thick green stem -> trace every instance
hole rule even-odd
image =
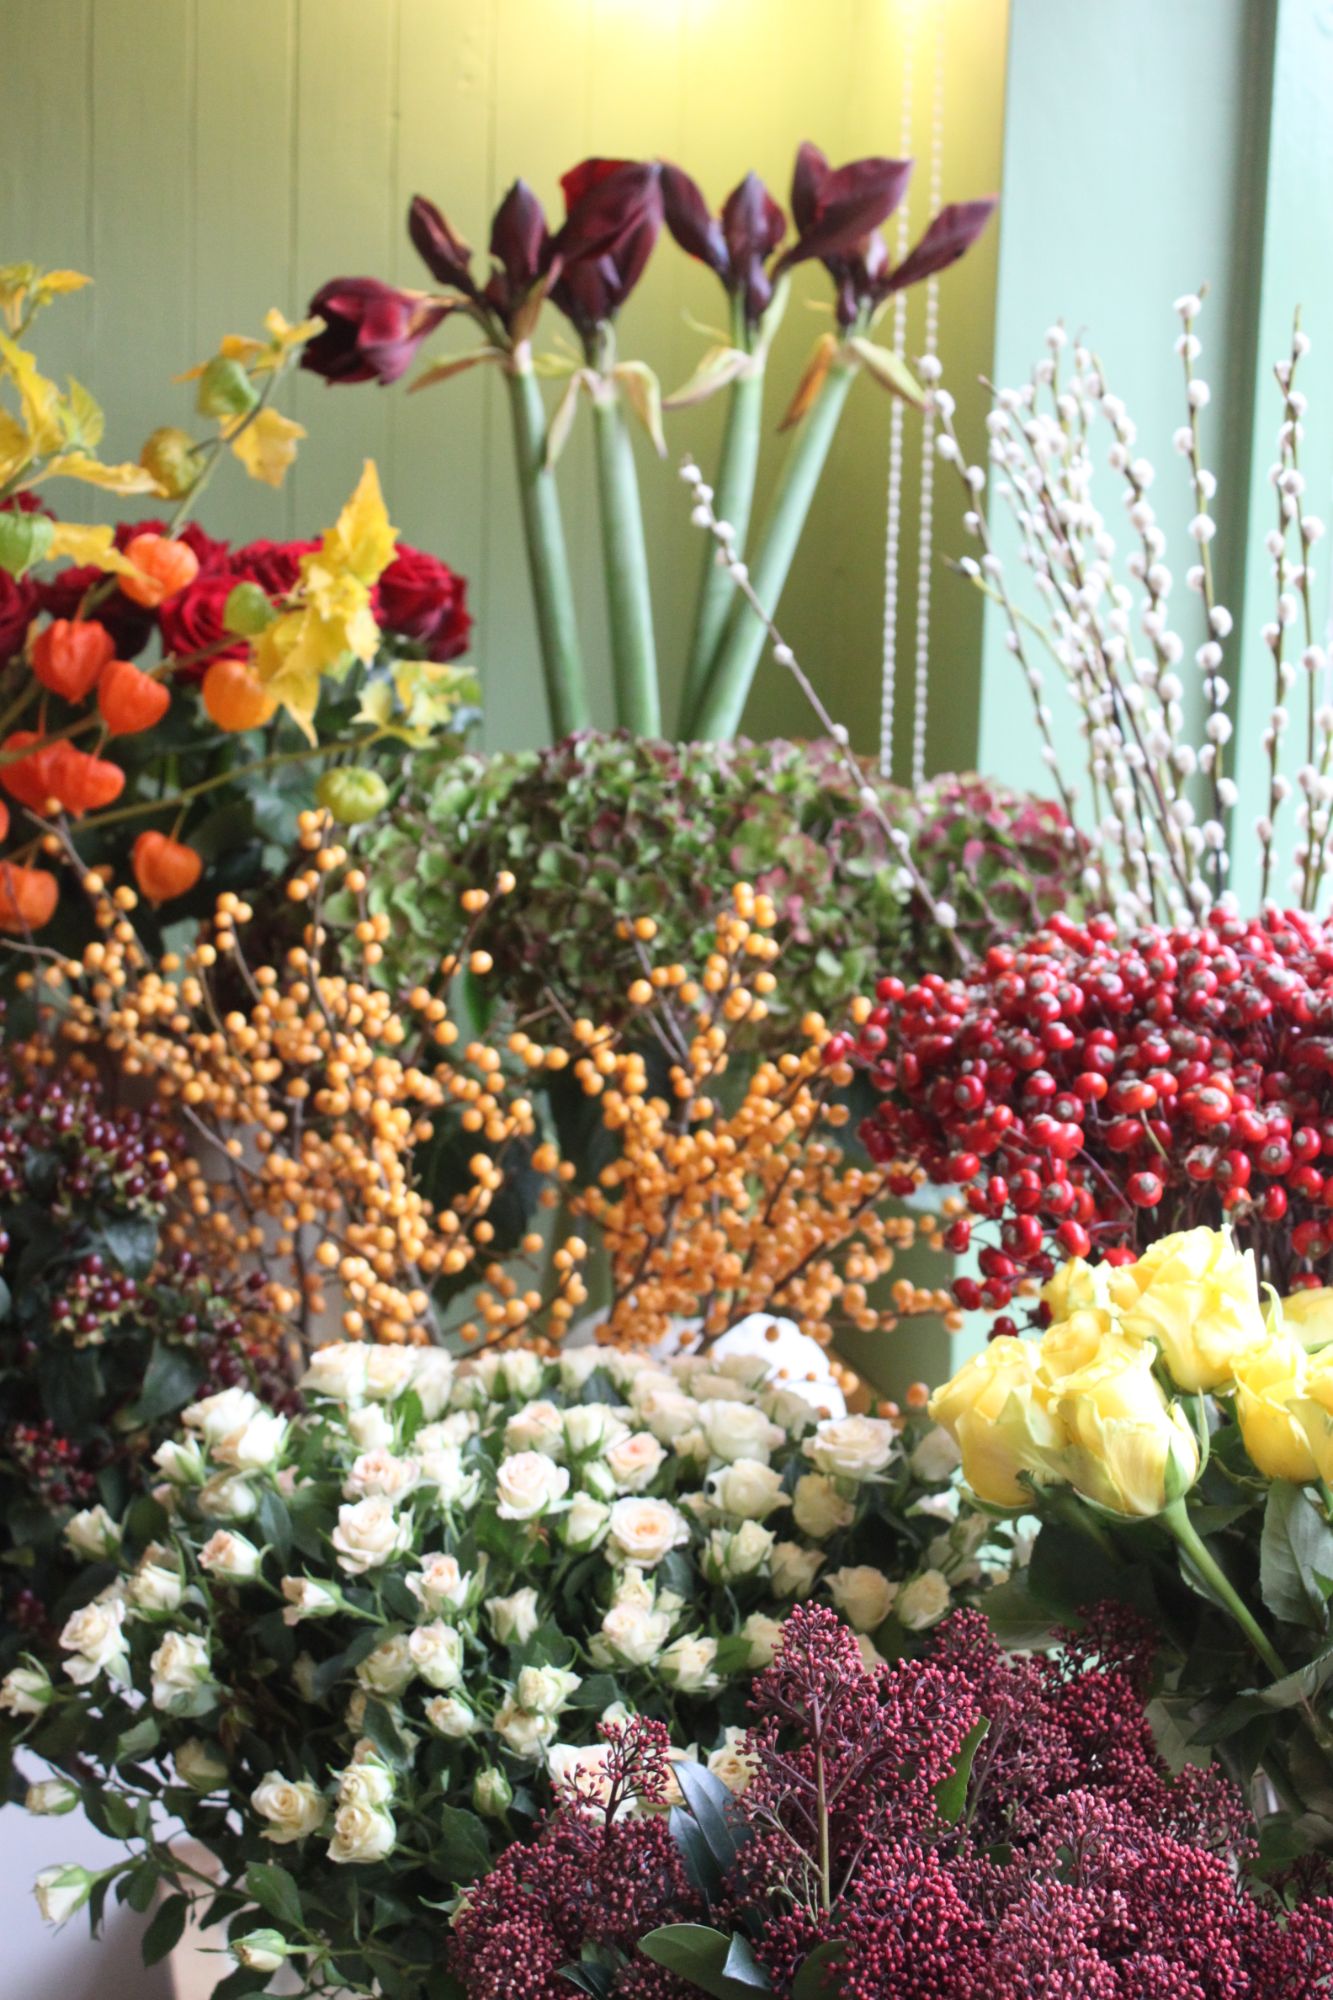
[[[853,360],[836,357],[814,404],[804,418],[788,455],[758,551],[749,565],[751,583],[768,616],[775,614],[856,369]],[[738,733],[747,696],[766,640],[766,629],[742,598],[734,604],[698,710],[694,733],[701,740],[723,740]]]
[[[761,441],[764,372],[762,359],[753,357],[750,369],[732,385],[718,468],[713,506],[717,520],[728,523],[735,531],[734,549],[744,555]],[[716,549],[710,538],[704,557],[693,632],[681,703],[682,734],[689,736],[725,631],[732,600],[732,586],[724,568],[716,560]]]
[[[557,739],[592,725],[578,636],[573,591],[554,476],[545,463],[546,414],[529,349],[525,345],[515,350],[507,370],[520,496],[551,726]]]
[[[1168,1504],[1160,1517],[1201,1578],[1232,1617],[1276,1680],[1284,1678],[1287,1671],[1267,1637],[1198,1534],[1189,1516],[1186,1500],[1182,1497]]]
[[[643,738],[661,735],[661,712],[648,562],[633,447],[616,388],[604,380],[593,393],[593,412],[606,585],[618,725]]]

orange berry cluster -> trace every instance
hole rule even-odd
[[[586,1297],[577,1239],[555,1250],[546,1289],[516,1276],[511,1264],[531,1264],[545,1248],[539,1233],[525,1234],[512,1257],[500,1256],[492,1211],[516,1149],[547,1182],[545,1206],[558,1200],[555,1149],[539,1145],[532,1098],[511,1087],[498,1051],[464,1038],[444,999],[418,988],[400,1008],[373,979],[388,920],[365,915],[342,945],[340,970],[326,970],[323,904],[331,880],[359,898],[367,886],[321,812],[301,819],[302,859],[287,891],[311,919],[279,965],[249,965],[241,941],[252,910],[231,892],[219,896],[215,916],[190,954],[149,962],[129,922],[135,892],[85,877],[100,935],[77,961],[50,954],[44,972],[26,977],[60,998],[63,1036],[88,1051],[109,1054],[126,1077],[145,1080],[178,1120],[191,1151],[177,1171],[178,1212],[170,1227],[182,1244],[265,1274],[264,1304],[303,1345],[333,1333],[397,1343],[426,1343],[437,1331],[432,1293],[472,1286],[459,1332],[465,1341],[554,1343]],[[455,1134],[469,1144],[460,1190],[437,1206],[422,1192],[416,1149]],[[528,1047],[529,1066],[545,1067],[548,1053]]]
[[[738,1090],[726,1074],[743,1047],[745,1027],[763,1021],[777,980],[772,900],[742,884],[718,922],[714,949],[697,978],[681,965],[652,965],[644,948],[656,932],[651,918],[624,926],[623,935],[640,945],[644,969],[627,996],[640,1014],[622,1039],[575,1020],[576,1074],[585,1092],[600,1098],[604,1126],[618,1138],[618,1156],[571,1205],[599,1233],[610,1263],[613,1296],[604,1336],[615,1341],[653,1343],[681,1321],[697,1322],[703,1342],[755,1311],[786,1316],[826,1346],[840,1327],[878,1331],[918,1312],[950,1313],[948,1293],[897,1280],[888,1306],[874,1303],[870,1289],[892,1271],[897,1253],[936,1225],[887,1211],[888,1172],[849,1161],[842,1135],[851,1116],[837,1089],[851,1079],[822,1060],[828,1030],[818,1014],[802,1022],[803,1047],[759,1063]],[[666,1092],[651,1089],[646,1051],[656,1047],[668,1056]]]

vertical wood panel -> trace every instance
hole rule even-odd
[[[474,268],[479,278],[486,272],[486,240],[492,204],[493,10],[489,0],[403,0],[397,64],[398,130],[393,211],[394,253],[389,275],[407,287],[430,289],[435,284],[412,248],[405,232],[408,204],[418,192],[431,198],[474,248]],[[465,376],[413,397],[399,392],[392,399],[389,466],[393,516],[405,537],[427,548],[467,576],[474,615],[486,597],[487,544],[495,481],[492,452],[506,449],[498,382]],[[424,358],[435,359],[479,344],[480,331],[461,318],[435,334]],[[474,656],[483,671],[493,663],[502,674],[503,662],[482,619]]]
[[[385,276],[393,253],[394,60],[398,14],[397,0],[297,0],[294,291],[300,308],[324,281],[342,275]],[[368,386],[330,388],[306,375],[298,384],[292,410],[310,431],[291,478],[296,519],[304,533],[324,524],[353,488],[368,457],[385,467],[390,433],[390,399],[402,391]]]
[[[194,100],[193,10],[173,0],[97,0],[92,12],[93,106],[92,191],[92,260],[97,282],[95,313],[95,389],[108,408],[107,455],[133,458],[150,429],[177,416],[182,392],[170,380],[194,359],[194,292],[198,249],[193,220]],[[120,511],[143,513],[143,502],[128,502]],[[55,489],[58,506],[72,489]]]
[[[31,260],[48,267],[70,267],[92,274],[91,218],[88,197],[91,168],[91,0],[7,0],[3,25],[10,57],[0,65],[0,212],[4,225],[3,261]],[[73,372],[91,385],[95,306],[87,291],[52,308],[42,321],[41,344],[48,373]]]
[[[259,332],[264,313],[274,305],[294,318],[303,302],[296,294],[292,258],[294,79],[295,0],[196,0],[197,93],[194,202],[198,250],[192,337],[195,358],[212,353],[224,332]],[[291,491],[273,491],[231,464],[221,469],[207,499],[207,524],[212,531],[241,541],[306,532],[317,524],[295,522]]]

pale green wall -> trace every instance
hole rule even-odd
[[[590,151],[677,157],[718,197],[751,165],[784,194],[796,141],[811,136],[835,158],[898,148],[904,34],[915,34],[922,98],[931,74],[926,8],[912,0],[3,0],[5,61],[0,70],[0,256],[72,264],[96,274],[96,292],[51,316],[53,358],[91,383],[112,409],[113,445],[132,452],[145,430],[188,407],[166,380],[275,302],[294,312],[325,277],[354,271],[423,282],[402,226],[409,195],[428,191],[477,243],[499,192],[520,172],[554,204],[557,173]],[[425,396],[301,383],[293,410],[312,432],[285,497],[231,480],[203,510],[206,524],[236,535],[307,533],[329,518],[367,453],[379,460],[395,521],[471,577],[492,742],[521,744],[540,736],[540,697],[503,412],[491,386],[472,376]],[[878,706],[886,398],[859,384],[783,615],[804,658],[865,747],[874,747]],[[1006,0],[941,0],[947,31],[945,199],[995,190],[999,178]],[[708,274],[666,245],[624,321],[624,344],[649,358],[669,384],[686,376],[701,343],[682,315],[717,321],[721,296]],[[979,613],[962,585],[937,582],[935,764],[973,760]],[[673,473],[643,457],[646,508],[658,579],[660,643],[674,670],[683,649],[682,614],[701,553]],[[995,260],[994,234],[943,286],[943,350],[950,377],[965,385],[989,364]],[[577,436],[564,473],[567,513],[598,686],[606,689],[588,440]],[[821,322],[803,301],[825,291],[816,276],[793,302],[774,373],[788,390]],[[800,700],[768,678],[750,709],[753,730],[808,732]],[[712,411],[675,420],[672,446],[706,450],[717,420]],[[916,152],[927,143],[929,107],[919,100]],[[914,220],[925,221],[924,170],[915,189]],[[911,590],[903,607],[903,644],[910,643]]]
[[[1158,467],[1152,498],[1167,533],[1187,688],[1201,628],[1197,601],[1183,587],[1193,549],[1183,530],[1193,510],[1183,463],[1169,442],[1184,413],[1174,299],[1207,285],[1200,370],[1213,391],[1203,424],[1206,460],[1219,477],[1215,550],[1220,599],[1234,611],[1238,633],[1228,652],[1242,802],[1233,833],[1233,880],[1242,897],[1256,894],[1252,824],[1267,777],[1260,739],[1272,699],[1272,665],[1259,631],[1272,612],[1271,562],[1262,543],[1275,515],[1269,474],[1280,407],[1270,367],[1287,352],[1293,308],[1300,305],[1315,347],[1301,369],[1311,401],[1305,450],[1311,509],[1329,519],[1333,488],[1333,269],[1324,244],[1333,203],[1333,155],[1326,126],[1333,93],[1333,6],[1316,0],[1014,0],[1009,49],[995,372],[1001,386],[1025,380],[1053,320],[1084,333],[1139,426],[1137,448]],[[986,627],[979,765],[1039,786],[1043,770],[1026,687],[1004,648],[1003,613],[991,606]],[[1077,780],[1084,769],[1070,705],[1053,666],[1047,674],[1067,772]],[[1315,593],[1321,622],[1328,614],[1328,542],[1317,551]],[[1110,479],[1104,497],[1111,529],[1119,533],[1124,512]]]

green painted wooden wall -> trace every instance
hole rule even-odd
[[[944,198],[994,191],[999,175],[1007,0],[4,0],[6,61],[0,69],[0,256],[74,265],[94,273],[97,289],[48,316],[50,358],[90,383],[112,410],[112,445],[132,452],[147,429],[189,408],[168,378],[275,303],[294,313],[327,276],[358,271],[419,282],[402,223],[410,195],[427,191],[477,243],[500,192],[520,172],[554,205],[558,172],[591,151],[676,157],[718,198],[751,166],[784,194],[796,142],[810,136],[835,158],[898,150],[905,50],[910,43],[918,80],[915,152],[927,149],[935,8],[946,35]],[[402,530],[471,577],[491,743],[521,744],[541,737],[539,685],[503,411],[492,384],[470,376],[424,396],[300,383],[292,409],[312,434],[283,496],[231,479],[208,495],[205,524],[233,535],[308,533],[330,517],[368,453],[379,460],[393,515]],[[862,745],[877,741],[887,398],[859,384],[782,615],[802,655]],[[718,320],[720,296],[710,276],[665,244],[624,319],[622,346],[649,359],[668,384],[685,378],[702,341],[686,319]],[[964,585],[938,581],[931,761],[941,768],[974,760],[980,613]],[[643,454],[641,466],[658,588],[659,643],[674,676],[701,551],[672,471]],[[944,283],[942,353],[967,415],[980,413],[974,379],[990,362],[996,245],[995,233]],[[602,694],[607,685],[587,435],[576,437],[562,476],[584,620]],[[804,276],[782,332],[774,388],[789,392],[821,321],[808,303],[825,292],[817,274]],[[755,733],[807,732],[801,701],[768,670],[747,717]],[[674,420],[672,450],[708,451],[718,417],[711,409]],[[927,216],[924,166],[912,195],[915,224]],[[911,645],[911,589],[902,607],[902,645]],[[906,515],[914,520],[915,469],[909,470]],[[920,345],[918,299],[908,346]]]

